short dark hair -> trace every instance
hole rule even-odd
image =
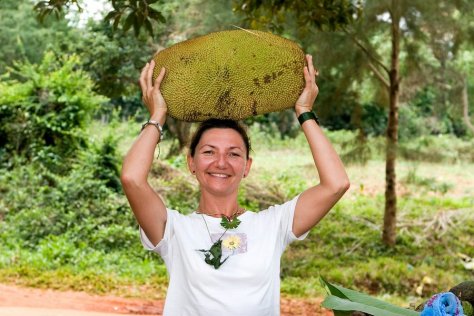
[[[246,129],[242,124],[237,121],[228,119],[208,119],[208,120],[201,122],[196,130],[193,135],[191,141],[189,148],[191,157],[194,157],[195,151],[198,144],[204,132],[210,129],[215,128],[229,128],[234,130],[239,133],[242,138],[245,145],[247,151],[246,158],[249,159],[249,153],[251,149],[251,145]]]

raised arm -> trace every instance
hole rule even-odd
[[[167,216],[165,204],[160,197],[149,184],[147,180],[152,163],[155,149],[160,137],[160,133],[157,127],[153,125],[147,125],[141,132],[124,159],[121,175],[121,180],[123,188],[134,214],[139,224],[144,231],[151,242],[156,245],[163,237]],[[154,84],[152,82],[152,77],[154,66],[154,61],[147,63],[141,73],[139,81],[143,96],[142,100],[145,104],[150,114],[150,120],[157,121],[162,127],[165,123],[167,111],[166,103],[159,90],[160,84],[165,74],[165,69],[163,68],[160,73]]]
[[[349,180],[342,163],[339,157],[334,149],[315,120],[310,119],[303,122],[302,127],[308,142],[320,180],[319,184],[304,191],[297,201],[293,223],[293,233],[298,237],[316,225],[328,212],[344,194],[349,187]],[[311,55],[306,55],[307,67],[304,68],[304,74],[306,85],[300,97],[295,104],[295,110],[297,117],[306,112],[310,112],[314,102],[318,93],[318,89],[315,80],[317,74],[314,68]]]

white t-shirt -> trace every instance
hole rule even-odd
[[[183,215],[173,210],[167,210],[167,221],[163,238],[155,247],[140,228],[141,241],[145,248],[161,255],[167,268],[169,276],[169,283],[163,316],[230,316],[234,315],[245,316],[272,316],[280,314],[280,258],[287,245],[296,240],[304,239],[307,233],[297,239],[292,230],[292,225],[297,196],[295,198],[281,205],[277,205],[257,213],[247,211],[238,217],[242,221],[236,229],[228,230],[222,238],[223,259],[228,258],[218,269],[204,262],[204,254],[199,249],[208,250],[215,241],[226,231],[220,224],[221,219],[205,215],[193,213],[188,215]]]

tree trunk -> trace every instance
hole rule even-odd
[[[191,123],[182,121],[176,120],[168,116],[167,122],[167,126],[172,134],[175,136],[178,142],[173,143],[167,155],[167,158],[180,154],[190,141],[190,137]]]
[[[464,121],[467,127],[474,133],[474,127],[471,122],[470,120],[469,113],[468,91],[468,83],[467,78],[468,77],[464,76],[462,81],[463,83],[462,96],[463,116]]]
[[[389,90],[390,96],[390,100],[386,145],[386,176],[385,207],[383,234],[382,241],[389,246],[394,246],[396,238],[396,220],[397,206],[396,183],[396,161],[398,137],[398,110],[399,88],[399,67],[400,21],[400,17],[397,6],[397,0],[392,0],[391,20],[392,51],[391,55],[390,84]]]

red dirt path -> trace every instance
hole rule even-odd
[[[68,309],[72,310],[111,313],[130,315],[162,315],[163,305],[163,301],[154,301],[137,299],[133,299],[111,296],[103,296],[88,294],[83,292],[63,291],[50,290],[27,288],[20,287],[13,285],[0,284],[0,307],[29,307],[59,309]],[[294,316],[298,315],[305,316],[321,315],[326,316],[332,316],[333,313],[320,307],[322,298],[308,299],[294,299],[282,298],[281,303],[281,316]]]

